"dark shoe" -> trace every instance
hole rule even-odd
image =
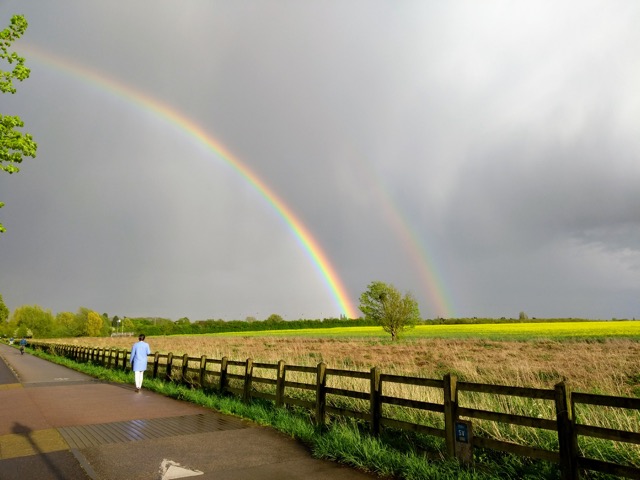
[[[137,387],[135,390],[136,393],[139,393],[140,391],[139,387],[138,389]]]

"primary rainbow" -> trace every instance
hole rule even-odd
[[[28,52],[29,58],[95,85],[134,104],[155,114],[195,139],[224,161],[255,189],[276,211],[285,221],[309,255],[324,279],[339,309],[349,318],[355,318],[359,316],[350,299],[350,295],[320,246],[305,226],[294,213],[276,194],[273,190],[246,165],[236,158],[217,140],[205,131],[204,128],[175,109],[155,98],[106,76],[88,69],[71,61],[29,45],[20,45]]]

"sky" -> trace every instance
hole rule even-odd
[[[472,1],[286,0],[247,0],[31,1],[3,0],[0,4],[0,28],[4,28],[13,14],[25,14],[30,26],[14,47],[32,70],[29,79],[17,85],[17,94],[0,96],[0,113],[20,116],[38,144],[37,158],[27,158],[16,175],[0,174],[0,220],[8,230],[0,236],[0,292],[8,308],[36,304],[55,313],[86,307],[108,315],[230,320],[279,314],[287,320],[358,315],[359,296],[373,280],[383,281],[415,296],[423,318],[494,317],[518,318],[520,311],[537,318],[640,318],[640,31],[640,3],[634,1]]]

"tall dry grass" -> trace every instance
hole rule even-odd
[[[640,396],[640,343],[631,340],[615,339],[595,342],[579,341],[537,341],[525,342],[464,339],[414,339],[397,342],[358,338],[326,338],[262,336],[257,337],[178,336],[147,338],[153,351],[198,357],[205,355],[210,359],[244,360],[251,357],[255,362],[275,363],[280,359],[291,365],[314,366],[323,361],[330,368],[366,371],[376,365],[385,373],[440,379],[446,373],[455,374],[459,380],[481,383],[551,389],[559,381],[566,381],[572,390],[616,396]],[[462,392],[459,399],[462,406],[484,410],[516,414],[554,420],[555,408],[551,401]],[[485,421],[475,421],[474,430],[497,439],[548,449],[557,449],[557,433]],[[577,415],[582,423],[635,432],[640,431],[640,412],[582,405]],[[640,466],[640,446],[595,440],[581,443],[581,448],[594,458]],[[441,389],[386,383],[382,386],[385,395],[443,404],[443,394]],[[442,428],[444,419],[441,414],[384,405],[384,416]],[[76,338],[51,340],[57,343],[95,347],[129,349],[134,340],[130,338]],[[330,376],[327,386],[366,392],[370,389],[368,380]],[[327,404],[367,412],[369,402],[342,397],[327,398]],[[314,384],[314,374],[288,373],[286,380]],[[286,394],[313,401],[313,392],[291,389]],[[261,369],[254,375],[267,377],[274,376],[274,372]],[[242,373],[241,367],[235,367],[234,373]],[[271,388],[254,384],[257,389]]]
[[[227,357],[234,360],[252,359],[261,362],[275,362],[282,360],[289,364],[312,366],[324,361],[331,368],[342,368],[365,371],[374,366],[381,368],[384,373],[404,374],[429,378],[441,378],[444,373],[452,373],[465,381],[540,388],[551,388],[559,381],[566,380],[573,390],[620,396],[633,396],[640,393],[640,342],[618,339],[599,342],[573,341],[536,341],[532,342],[436,339],[420,339],[397,342],[355,338],[265,337],[168,336],[147,338],[152,350],[181,356],[185,353],[195,357],[205,355],[209,358]],[[132,338],[74,338],[50,340],[57,343],[98,347],[131,348],[133,342]]]

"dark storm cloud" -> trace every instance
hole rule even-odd
[[[509,2],[428,4],[421,2],[135,2],[66,2],[63,15],[58,4],[5,2],[0,8],[3,20],[19,10],[31,22],[24,42],[127,85],[167,104],[198,124],[252,170],[291,208],[322,246],[355,300],[374,278],[390,282],[417,295],[423,315],[514,316],[522,309],[536,316],[638,317],[640,282],[639,154],[640,64],[638,57],[640,8],[633,2]],[[27,160],[20,175],[0,177],[3,222],[11,229],[0,240],[0,291],[10,308],[34,302],[57,311],[86,306],[114,314],[239,318],[279,313],[288,318],[338,315],[331,292],[281,217],[239,174],[173,125],[132,103],[38,61],[25,54],[34,71],[15,96],[2,100],[2,113],[19,113],[40,144],[37,160]],[[422,278],[429,267],[444,289],[435,296],[449,296],[454,312],[440,312]],[[426,266],[407,243],[404,221],[434,265]]]

